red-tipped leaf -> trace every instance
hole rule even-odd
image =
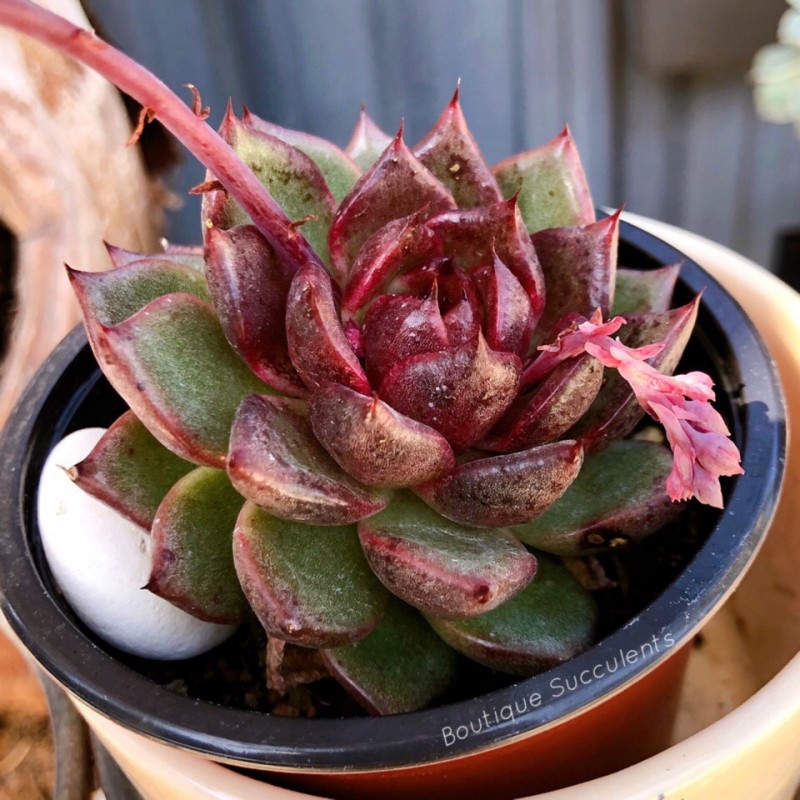
[[[233,529],[244,500],[232,487],[224,471],[200,467],[178,481],[159,506],[152,529],[153,546],[151,571],[147,589],[194,616],[209,622],[232,624],[244,621],[248,611],[248,605],[238,581],[234,567],[232,551]]]
[[[461,464],[445,475],[416,488],[416,492],[430,506],[448,519],[466,525],[494,528],[520,524],[535,518],[542,513],[564,493],[577,476],[583,461],[583,448],[575,440],[564,440],[512,454],[478,459]]]
[[[290,643],[313,648],[332,648],[355,642],[373,630],[383,616],[389,600],[388,594],[370,570],[362,553],[355,527],[347,526],[322,528],[275,518],[251,503],[246,503],[236,523],[233,541],[234,564],[242,587],[251,606],[269,635]]]
[[[236,415],[231,432],[228,473],[235,488],[245,497],[279,518],[326,525],[339,525],[351,523],[375,513],[385,507],[387,500],[384,496],[361,485],[341,469],[316,439],[304,410],[297,401],[281,398],[253,395],[244,400]]]
[[[383,295],[375,301],[368,312],[363,331],[363,343],[365,354],[365,367],[373,385],[378,386],[388,371],[396,364],[413,355],[445,350],[448,346],[448,334],[438,306],[435,289],[434,293],[422,299],[403,295]]]
[[[512,199],[481,208],[445,212],[428,220],[426,224],[442,237],[445,244],[445,254],[455,259],[456,264],[469,272],[474,268],[493,263],[495,254],[517,279],[528,295],[535,325],[543,313],[545,304],[545,281],[538,258],[525,227],[516,199]]]
[[[260,118],[245,108],[243,114],[243,123],[252,130],[260,131],[287,143],[307,155],[316,165],[324,177],[327,185],[337,202],[341,202],[360,176],[362,171],[354,161],[341,149],[326,139],[304,132],[285,128]]]
[[[457,448],[466,448],[481,440],[503,415],[517,394],[522,364],[516,355],[494,352],[487,345],[480,332],[475,340],[464,345],[439,352],[412,356],[394,366],[381,382],[379,394],[396,410],[439,431]]]
[[[230,344],[254,373],[271,387],[295,396],[302,396],[307,391],[289,356],[286,334],[286,300],[294,271],[280,259],[258,230],[252,224],[227,230],[211,229],[206,238],[206,275],[210,295],[223,330]]]
[[[507,530],[483,530],[461,526],[443,518],[417,498],[404,493],[396,496],[389,508],[358,525],[361,543],[373,571],[394,594],[419,609],[438,616],[456,619],[480,614],[505,602],[529,583],[536,572],[536,560]]]
[[[118,418],[101,438],[87,457],[69,469],[70,478],[85,491],[104,502],[144,529],[150,530],[157,509],[166,494],[177,481],[193,469],[194,465],[180,458],[162,445],[129,410]]]
[[[369,237],[389,222],[415,213],[427,207],[426,215],[430,216],[456,206],[455,201],[447,189],[420,163],[403,142],[400,132],[373,166],[359,180],[338,209],[330,230],[329,243],[332,262],[340,282],[345,283],[360,250]]]
[[[220,468],[224,467],[230,430],[235,412],[243,397],[254,392],[270,392],[269,388],[251,373],[229,346],[211,306],[193,295],[177,293],[160,297],[126,320],[114,326],[97,325],[96,350],[99,364],[110,382],[136,415],[162,444],[184,459],[198,464]]]
[[[495,254],[493,264],[482,267],[475,271],[473,278],[482,291],[484,312],[484,331],[488,345],[494,350],[501,352],[517,353],[522,359],[527,353],[533,331],[534,319],[529,297],[519,282]]]
[[[488,205],[502,199],[498,185],[468,128],[459,101],[459,88],[433,127],[414,148],[415,155],[441,182],[451,193],[460,207],[467,208]]]
[[[441,257],[444,248],[438,236],[423,224],[424,211],[388,223],[370,237],[361,249],[352,268],[342,299],[342,312],[345,317],[354,317],[360,314],[379,293],[384,292],[395,277],[403,273],[419,269]]]
[[[547,289],[547,306],[537,328],[537,337],[540,342],[549,342],[558,332],[556,325],[567,314],[574,313],[589,318],[599,307],[604,319],[608,318],[614,291],[617,260],[619,217],[618,213],[588,225],[556,228],[541,231],[532,235],[531,239],[539,259],[545,278]]]
[[[321,172],[311,159],[297,148],[274,136],[246,125],[235,116],[229,107],[219,132],[263,184],[293,223],[305,220],[302,229],[303,235],[322,261],[329,263],[327,237],[337,203],[329,189]],[[203,195],[203,223],[206,230],[212,227],[226,229],[251,222],[250,218],[225,190],[211,190]],[[292,263],[297,268],[298,263],[295,259]]]
[[[366,108],[362,106],[356,125],[353,131],[349,142],[345,149],[345,153],[363,170],[370,169],[392,141],[392,137],[381,129],[367,113]]]
[[[518,196],[520,209],[528,231],[532,233],[543,229],[588,224],[595,221],[594,206],[578,152],[568,126],[560,134],[544,146],[511,157],[497,164],[492,170],[505,198]]]
[[[618,548],[640,540],[664,526],[683,510],[685,504],[673,502],[667,494],[666,485],[672,466],[673,458],[669,448],[647,441],[623,440],[611,443],[608,447],[587,456],[579,475],[562,497],[540,516],[528,523],[514,528],[514,533],[524,542],[538,549],[566,557],[576,557],[611,548]]]
[[[370,398],[339,385],[329,384],[312,396],[309,408],[311,423],[315,436],[341,467],[356,479],[367,485],[389,487],[406,487],[415,485],[444,474],[454,466],[455,460],[450,446],[441,434],[423,424],[402,415],[375,396]]]
[[[600,362],[587,353],[558,365],[549,376],[531,391],[518,398],[486,439],[480,443],[482,448],[501,453],[522,450],[557,439],[582,417],[597,395],[602,384],[604,370]]]
[[[362,393],[369,393],[370,388],[365,374],[342,327],[337,310],[332,282],[325,270],[310,262],[296,274],[291,284],[286,305],[286,328],[289,353],[295,368],[309,388],[314,389],[328,382],[340,383]]]

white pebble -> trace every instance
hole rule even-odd
[[[206,652],[227,639],[235,630],[235,626],[214,624],[199,620],[143,588],[149,578],[151,558],[150,534],[75,485],[64,470],[84,459],[105,431],[99,427],[75,431],[58,443],[48,457],[41,474],[38,498],[38,520],[44,551],[54,578],[76,615],[96,634],[119,649],[143,657],[167,660],[187,658]]]

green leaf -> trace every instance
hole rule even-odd
[[[446,617],[465,617],[481,613],[500,604],[521,590],[531,580],[536,568],[536,560],[507,530],[467,528],[442,517],[420,500],[407,493],[399,493],[387,509],[359,523],[358,528],[362,546],[372,569],[394,594],[423,611]]]
[[[164,447],[129,410],[119,418],[102,437],[87,458],[70,469],[69,474],[78,486],[118,511],[136,524],[149,530],[161,501],[175,483],[193,469],[194,465],[180,458]]]
[[[243,621],[248,611],[248,604],[239,584],[233,562],[232,545],[234,526],[244,503],[243,499],[232,487],[224,471],[201,467],[182,478],[169,492],[159,507],[152,530],[153,542],[152,567],[147,588],[197,618],[214,623],[237,623]]]
[[[125,321],[112,327],[100,326],[96,338],[98,361],[108,379],[138,417],[159,441],[179,456],[194,463],[220,468],[224,468],[228,447],[228,441],[235,412],[242,398],[252,393],[269,394],[272,390],[254,376],[229,346],[211,306],[194,296],[186,294],[170,294],[157,299]]]
[[[641,270],[621,269],[617,270],[616,285],[612,315],[626,315],[650,312],[666,312],[669,308],[674,286],[680,270],[680,263],[653,270]]]
[[[125,320],[159,297],[176,292],[191,294],[203,300],[209,301],[208,289],[203,275],[189,266],[155,258],[147,258],[129,263],[107,272],[81,272],[67,267],[69,277],[82,309],[90,335],[96,325],[113,326]]]
[[[630,440],[616,442],[587,458],[579,475],[562,497],[543,514],[529,523],[514,528],[513,532],[524,542],[538,549],[563,556],[578,556],[639,540],[662,527],[684,509],[684,504],[672,502],[666,492],[666,480],[672,468],[672,455],[668,448],[651,442]]]
[[[239,579],[249,602],[268,634],[285,641],[309,647],[330,648],[354,642],[368,634],[382,618],[388,601],[388,594],[369,568],[360,547],[355,526],[336,526],[322,527],[277,519],[248,501],[239,516],[234,536],[234,560]]]
[[[243,116],[244,123],[252,129],[261,131],[279,139],[296,148],[309,157],[321,171],[330,190],[339,204],[353,186],[361,174],[361,169],[343,150],[327,140],[307,133],[282,127],[258,117],[245,109]]]
[[[536,577],[522,592],[492,611],[469,619],[453,621],[428,617],[428,621],[445,642],[462,654],[488,667],[516,675],[529,676],[561,664],[588,648],[593,641],[597,617],[597,609],[593,599],[563,566],[546,556],[537,557],[539,565]]]
[[[307,155],[279,138],[249,127],[236,118],[229,108],[219,132],[258,178],[293,222],[299,222],[312,215],[302,226],[302,233],[325,264],[329,264],[328,234],[337,204],[319,169]],[[204,206],[204,223],[226,229],[251,222],[250,218],[225,191],[212,191],[206,195]]]
[[[354,644],[323,651],[324,661],[332,674],[357,701],[371,713],[380,715],[410,712],[427,707],[443,694],[457,678],[459,658],[456,653],[441,640],[419,614],[401,601],[394,599],[390,604],[383,619],[369,635]]]
[[[493,171],[504,197],[510,198],[519,192],[519,207],[528,230],[531,234],[549,228],[584,225],[595,221],[594,206],[577,149],[567,127],[562,133],[546,145],[512,157],[501,162],[494,167]]]

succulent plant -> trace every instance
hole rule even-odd
[[[131,409],[112,426],[88,458],[70,470],[79,485],[152,533],[154,557],[148,589],[203,620],[239,623],[254,613],[280,654],[286,644],[319,650],[327,670],[373,713],[390,713],[428,706],[458,675],[458,653],[497,670],[526,676],[564,661],[591,645],[597,624],[595,602],[560,560],[635,541],[665,525],[691,497],[721,507],[719,476],[740,473],[738,453],[714,408],[710,378],[700,373],[672,376],[694,325],[699,301],[668,309],[678,265],[650,272],[616,269],[619,213],[597,220],[575,143],[567,129],[548,144],[488,167],[466,125],[456,93],[432,129],[414,148],[381,132],[363,111],[347,148],[228,109],[218,139],[203,123],[198,96],[193,114],[142,70],[88,33],[76,33],[18,0],[17,26],[67,48],[142,100],[145,114],[163,117],[210,170],[201,187],[203,246],[144,255],[108,248],[115,268],[107,273],[69,271],[100,368]],[[646,412],[663,424],[673,452],[661,444],[629,438]]]

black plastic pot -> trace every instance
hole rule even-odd
[[[0,602],[10,625],[43,668],[77,697],[125,727],[150,737],[236,765],[282,772],[284,782],[323,789],[338,796],[375,797],[436,796],[468,787],[475,796],[511,796],[514,792],[553,787],[553,771],[572,763],[574,771],[561,777],[562,785],[617,769],[647,755],[665,736],[647,730],[666,727],[680,668],[666,669],[671,656],[677,665],[680,649],[733,589],[756,552],[776,504],[783,472],[785,422],[782,394],[771,359],[742,309],[712,277],[661,240],[622,222],[620,264],[643,269],[685,260],[674,303],[681,304],[704,289],[695,337],[685,360],[716,375],[718,407],[726,414],[743,457],[744,475],[726,482],[726,505],[695,558],[655,602],[589,651],[559,667],[491,694],[414,714],[364,719],[299,720],[218,707],[171,692],[133,670],[77,623],[53,584],[40,545],[35,514],[38,474],[50,449],[71,429],[109,424],[124,407],[98,370],[81,329],[72,332],[44,364],[8,422],[0,448],[5,469],[0,487]],[[627,708],[623,698],[638,684],[640,717],[616,726],[607,724]],[[530,753],[548,753],[548,764],[530,761]],[[595,734],[579,721],[595,716]],[[573,734],[565,739],[564,724],[572,725]],[[615,672],[606,666],[619,661]]]

